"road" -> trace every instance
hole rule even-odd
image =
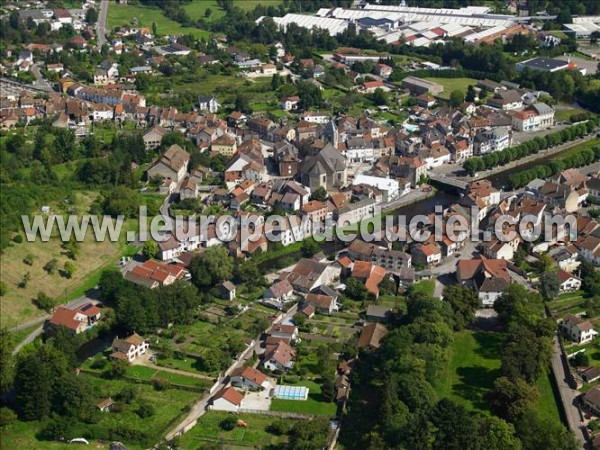
[[[581,449],[585,448],[585,444],[586,440],[583,432],[583,428],[580,413],[576,405],[578,400],[576,398],[579,394],[578,390],[571,389],[566,380],[567,379],[566,372],[569,369],[564,366],[561,356],[561,350],[558,341],[558,337],[554,337],[554,351],[552,359],[552,367],[555,377],[569,427],[575,434],[578,440],[581,444]]]
[[[34,341],[43,331],[43,324],[51,315],[46,314],[42,316],[23,323],[12,328],[10,330],[14,332],[22,331],[23,330],[39,324],[39,326],[20,342],[18,343],[13,351],[13,356],[19,353],[20,350],[26,345]],[[86,295],[82,296],[63,305],[62,306],[72,309],[76,308],[90,302],[94,304],[98,304],[99,291],[96,289],[89,291]]]
[[[186,432],[188,427],[202,416],[207,410],[211,395],[207,394],[192,406],[187,416],[175,427],[166,436],[166,440],[169,441],[176,437]],[[245,357],[236,359],[232,364],[225,372],[226,375],[230,373],[237,368],[244,366],[254,353],[259,353],[261,342],[257,336],[250,350],[246,350]],[[273,324],[284,322],[291,319],[297,311],[297,305],[294,305],[268,328],[265,333],[269,332]],[[224,388],[226,384],[227,376],[224,376],[217,386],[212,391],[217,392]]]
[[[31,71],[36,79],[34,83],[35,86],[46,91],[52,92],[53,90],[52,84],[46,80],[43,76],[37,63],[36,63],[31,66]]]
[[[107,20],[109,4],[109,0],[101,0],[100,5],[100,9],[96,26],[96,32],[98,43],[100,49],[106,42],[106,36],[109,30],[107,28]]]

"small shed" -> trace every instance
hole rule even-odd
[[[106,398],[99,402],[96,406],[101,412],[110,412],[114,404],[114,401],[110,398]]]
[[[236,297],[236,287],[233,283],[229,281],[225,281],[218,286],[220,297],[231,301],[232,300]]]

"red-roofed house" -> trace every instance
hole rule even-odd
[[[293,367],[293,359],[296,354],[295,350],[283,340],[279,340],[276,344],[271,345],[267,345],[264,355],[263,364],[265,368],[272,371],[285,372]]]
[[[133,334],[124,339],[115,338],[112,343],[113,353],[109,356],[113,360],[122,360],[130,362],[139,356],[145,354],[149,347],[149,343],[136,333]]]
[[[91,303],[87,303],[75,309],[69,309],[61,306],[56,308],[51,318],[47,321],[46,326],[54,330],[59,327],[63,326],[70,330],[74,334],[79,334],[94,326],[101,317],[101,309]]]
[[[367,261],[355,261],[352,270],[352,277],[363,281],[368,291],[376,297],[379,295],[379,285],[386,276],[386,272],[384,268]]]
[[[127,280],[136,284],[152,289],[161,286],[169,285],[182,278],[186,275],[187,271],[182,265],[176,264],[166,264],[155,261],[149,260],[140,265],[135,266],[134,268],[125,272],[124,277]]]
[[[273,388],[271,384],[268,380],[266,375],[260,371],[252,367],[236,368],[231,374],[230,377],[231,384],[237,387],[252,389],[256,389],[260,390]]]
[[[362,91],[366,93],[372,93],[376,91],[374,90],[381,89],[385,91],[386,91],[390,90],[385,85],[383,81],[379,80],[375,81],[368,81],[361,84],[360,89]]]
[[[564,292],[575,291],[580,289],[582,285],[582,280],[578,277],[564,270],[560,269],[557,272],[557,276],[559,280],[560,284],[560,292]]]
[[[225,411],[237,412],[242,406],[244,395],[232,387],[226,387],[220,391],[215,395],[211,401],[211,405],[210,409],[216,410]]]

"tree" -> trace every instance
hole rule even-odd
[[[354,300],[360,301],[366,299],[368,292],[365,286],[362,282],[355,278],[349,278],[346,282],[346,288],[344,292],[346,296]]]
[[[226,431],[230,431],[232,430],[236,427],[237,423],[237,419],[234,415],[229,415],[223,419],[219,424],[220,428]]]
[[[546,369],[550,361],[552,353],[552,342],[547,336],[538,336],[534,330],[529,327],[522,325],[517,325],[510,333],[503,346],[501,355],[502,363],[502,373],[511,379],[521,378],[530,384],[534,384]]]
[[[331,402],[334,400],[335,396],[335,386],[333,380],[329,377],[325,377],[322,382],[321,387],[321,394],[323,398],[326,402]]]
[[[513,425],[498,417],[492,416],[488,417],[479,417],[479,428],[480,440],[483,444],[483,448],[487,450],[521,450],[522,447],[519,439],[516,435],[515,429]]]
[[[154,258],[157,256],[159,248],[157,243],[153,240],[149,240],[144,243],[144,245],[142,251],[142,253],[147,260]]]
[[[449,399],[442,399],[437,404],[430,415],[431,421],[435,427],[435,439],[433,448],[443,450],[462,450],[468,448],[476,448],[481,438],[477,426],[476,420],[464,406],[460,405]]]
[[[110,379],[119,379],[123,378],[126,374],[128,365],[126,361],[116,361],[111,363],[109,367],[105,372],[105,376]]]
[[[204,15],[205,18],[209,18],[212,14],[212,9],[210,8],[206,8]]]
[[[155,410],[152,404],[148,403],[150,402],[142,401],[144,402],[140,402],[138,409],[136,410],[136,414],[141,418],[145,418],[153,416],[155,414]]]
[[[58,260],[55,258],[53,258],[47,262],[43,267],[43,271],[44,270],[49,274],[54,274],[58,266]]]
[[[200,288],[211,287],[222,281],[232,279],[234,263],[233,259],[228,253],[227,249],[222,246],[213,246],[200,255],[191,260],[190,267],[190,271],[192,275],[192,280],[195,285]]]
[[[74,274],[76,270],[76,269],[75,265],[71,262],[67,260],[64,264],[63,270],[63,274],[65,278],[70,279]]]
[[[555,299],[558,294],[560,290],[560,281],[558,278],[556,271],[549,271],[543,273],[540,278],[539,290],[541,295],[546,300],[551,300]]]
[[[450,102],[452,106],[457,107],[464,102],[465,98],[465,93],[461,90],[453,90],[450,95]]]
[[[63,326],[59,326],[54,335],[49,341],[53,347],[60,351],[64,355],[65,355],[71,367],[76,367],[78,362],[77,353],[79,346],[78,340],[76,336],[72,334],[70,330]]]
[[[320,186],[312,192],[311,196],[311,200],[324,201],[326,200],[328,196],[328,192],[327,191],[323,186]]]
[[[3,406],[4,407],[0,407],[0,428],[11,424],[17,421],[18,418],[16,413],[11,409]]]
[[[21,280],[18,285],[19,288],[26,288],[28,284],[31,279],[31,275],[30,272],[28,272],[24,274]]]
[[[302,254],[304,257],[309,258],[320,252],[320,247],[318,243],[313,239],[312,238],[308,238],[303,240],[301,248]]]
[[[103,209],[105,214],[115,217],[121,215],[127,218],[136,217],[138,212],[138,208],[140,204],[139,194],[128,187],[122,185],[117,187],[108,195],[103,204]]]
[[[480,306],[480,302],[476,293],[471,289],[467,287],[459,285],[449,285],[444,288],[442,296],[445,301],[449,302],[454,312],[455,324],[455,329],[460,330],[472,323],[475,317],[475,312]]]
[[[329,429],[329,421],[325,418],[320,417],[307,421],[297,421],[288,432],[289,437],[288,450],[301,450],[322,448],[323,445],[327,437]]]
[[[517,433],[522,443],[523,450],[537,450],[541,449],[550,450],[576,450],[581,449],[581,444],[578,442],[573,433],[568,430],[558,421],[541,419],[535,410],[532,410],[523,415],[516,425]]]
[[[97,22],[98,18],[98,13],[95,8],[88,8],[87,12],[86,13],[85,19],[88,24],[93,24]]]
[[[512,381],[505,377],[501,377],[495,380],[493,388],[485,396],[492,412],[496,415],[510,422],[514,423],[519,420],[536,400],[538,395],[537,388],[528,384],[523,379],[517,379]]]
[[[572,360],[571,359],[572,363],[575,367],[585,367],[589,366],[589,359],[588,355],[584,352],[578,352]]]
[[[0,394],[6,393],[12,385],[14,376],[14,363],[12,353],[14,342],[12,335],[7,329],[0,329]]]
[[[56,305],[56,301],[45,293],[40,291],[37,295],[33,302],[38,308],[47,312],[50,313],[55,306]]]

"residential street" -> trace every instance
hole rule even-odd
[[[188,431],[193,425],[206,411],[212,394],[209,394],[203,396],[199,401],[192,405],[189,413],[183,420],[166,435],[166,440],[169,441],[175,437]],[[244,352],[245,357],[237,358],[225,372],[219,383],[211,389],[212,393],[216,393],[224,387],[227,379],[227,375],[237,368],[244,366],[254,353],[260,353],[261,340],[257,337],[251,347]],[[292,318],[297,311],[298,306],[296,304],[277,320],[272,323],[274,324],[284,322]],[[268,333],[271,327],[264,332]]]
[[[107,19],[109,4],[109,0],[101,0],[100,7],[97,24],[96,25],[96,30],[98,45],[101,48],[106,42],[106,35],[108,31],[107,26]]]

